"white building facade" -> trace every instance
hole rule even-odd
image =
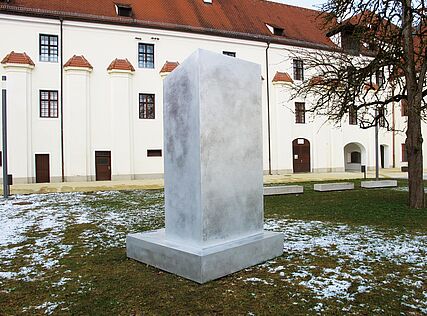
[[[173,29],[159,26],[126,25],[112,21],[90,21],[68,18],[60,13],[47,14],[48,9],[42,12],[22,12],[15,8],[13,1],[9,4],[0,4],[0,57],[4,58],[0,67],[0,76],[6,81],[8,112],[8,151],[9,173],[13,175],[14,183],[110,180],[126,180],[159,177],[163,174],[162,150],[163,146],[163,77],[198,48],[226,54],[262,65],[263,99],[264,167],[265,173],[360,171],[361,164],[373,169],[375,165],[375,129],[364,130],[346,121],[339,127],[324,122],[325,118],[312,118],[302,110],[312,102],[306,99],[290,99],[290,85],[299,79],[290,50],[298,52],[299,45],[316,53],[316,43],[293,40],[295,45],[274,40],[274,35],[280,28],[264,25],[265,29],[272,32],[272,41],[267,35],[250,37]],[[406,166],[404,149],[405,133],[389,132],[380,128],[381,164],[383,168]],[[394,120],[397,127],[404,131],[406,122],[398,103],[386,111],[390,121]],[[283,10],[296,8],[275,4]],[[116,7],[118,12],[132,7]],[[207,4],[200,0],[202,6],[215,4]],[[314,74],[304,73],[306,77]]]

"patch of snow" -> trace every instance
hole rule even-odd
[[[272,273],[276,273],[285,269],[283,266],[279,266],[272,268],[268,268],[268,272]]]
[[[297,271],[289,273],[285,281],[293,283],[297,283],[312,291],[317,299],[327,299],[331,298],[349,301],[353,301],[358,294],[371,291],[375,288],[384,288],[385,284],[392,282],[402,282],[410,293],[421,290],[422,280],[427,279],[427,236],[420,234],[410,234],[397,231],[383,229],[383,230],[367,226],[352,227],[347,225],[338,225],[326,222],[284,219],[270,219],[265,222],[264,229],[281,232],[284,236],[284,253],[288,260],[295,258],[302,262],[310,262],[310,257],[324,256],[337,259],[337,267],[320,269],[318,267],[299,265]],[[407,280],[396,274],[389,274],[383,279],[377,281],[370,266],[371,262],[376,265],[382,264],[409,265],[410,276]],[[412,299],[419,308],[424,308],[423,302]],[[268,272],[274,271],[274,267],[268,265]]]
[[[323,306],[324,307],[323,303],[317,303],[313,309],[315,311],[320,312],[324,310]]]
[[[275,283],[269,282],[267,281],[259,278],[253,277],[252,278],[248,278],[244,280],[244,282],[257,283],[261,283],[267,285],[272,285]]]
[[[351,286],[351,282],[344,280],[338,280],[330,278],[322,278],[316,277],[307,281],[303,281],[298,284],[305,286],[310,289],[316,293],[316,297],[320,299],[329,298],[343,298],[350,299],[350,294],[349,296],[348,290]]]
[[[34,307],[34,309],[40,310],[40,309],[44,310],[44,313],[48,315],[51,315],[59,305],[63,304],[65,302],[46,302],[38,306]]]

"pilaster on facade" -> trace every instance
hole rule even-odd
[[[134,178],[134,151],[133,146],[134,140],[133,127],[133,114],[137,111],[131,111],[134,108],[132,83],[133,75],[135,70],[131,63],[126,59],[115,59],[110,65],[107,70],[109,74],[109,86],[111,122],[111,151],[112,163],[111,167],[112,180],[130,180]]]
[[[64,148],[65,164],[64,166],[66,181],[90,181],[92,176],[95,172],[91,166],[95,164],[91,154],[91,128],[90,97],[91,93],[90,88],[90,75],[93,69],[89,62],[82,56],[78,56],[74,55],[64,66],[64,112]]]
[[[13,51],[3,59],[1,63],[6,74],[7,106],[8,136],[8,151],[9,173],[14,177],[14,183],[24,183],[33,182],[34,165],[32,155],[32,72],[35,66],[31,58],[25,53],[15,53]],[[13,122],[21,122],[18,124]]]

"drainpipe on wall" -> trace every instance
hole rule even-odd
[[[269,83],[270,85],[269,74],[269,64],[268,51],[270,47],[270,42],[267,42],[266,53],[266,71],[267,91],[267,106],[268,126],[268,151],[269,171],[269,175],[272,175],[271,150],[271,137],[270,108],[270,90]]]
[[[60,22],[60,127],[61,131],[60,132],[60,136],[61,158],[61,176],[62,182],[65,182],[64,157],[64,131],[63,108],[63,103],[64,95],[63,91],[64,85],[63,66],[63,20],[61,17]]]
[[[379,181],[379,134],[378,119],[377,119],[375,123],[375,166],[375,177],[376,181]],[[378,117],[378,113],[376,110],[376,116]]]
[[[396,167],[395,154],[395,103],[393,100],[392,105],[392,165],[394,169]],[[394,99],[395,92],[394,91],[394,81],[392,84],[392,99]]]

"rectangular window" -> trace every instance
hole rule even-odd
[[[153,44],[149,44],[139,43],[138,50],[138,64],[139,68],[154,68],[154,46]]]
[[[236,53],[235,52],[227,51],[223,51],[223,54],[231,57],[236,57]]]
[[[349,124],[351,125],[355,125],[359,124],[357,122],[357,109],[352,107],[349,110]]]
[[[382,87],[384,84],[385,83],[384,72],[383,70],[378,70],[376,73],[376,85],[377,83],[378,87]]]
[[[39,39],[39,47],[40,61],[45,62],[58,62],[58,36],[56,35],[50,35],[40,34]]]
[[[303,60],[299,59],[294,59],[293,62],[294,80],[304,80],[304,69]]]
[[[378,123],[379,127],[385,127],[386,125],[385,115],[385,111],[384,108],[379,108],[378,111]]]
[[[305,103],[298,102],[296,103],[295,104],[295,122],[299,124],[304,124],[305,122]]]
[[[40,117],[45,118],[57,118],[58,116],[58,91],[48,90],[40,90]]]
[[[162,150],[158,149],[154,150],[147,150],[147,157],[162,157]]]
[[[155,119],[155,95],[153,94],[139,94],[139,118],[142,119]]]
[[[408,101],[406,99],[402,99],[401,102],[401,116],[408,116]]]
[[[407,157],[407,153],[406,146],[405,144],[401,144],[402,160],[402,162],[406,162],[408,161]]]

